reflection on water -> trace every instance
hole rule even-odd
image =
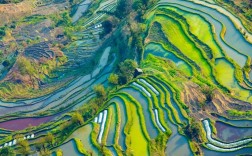
[[[243,138],[252,136],[252,128],[240,128],[232,126],[220,121],[216,121],[215,126],[217,130],[217,137],[222,140],[226,142],[231,142],[243,139]]]

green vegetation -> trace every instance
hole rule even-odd
[[[28,155],[29,154],[31,150],[30,149],[29,142],[26,140],[20,140],[20,142],[19,140],[17,145],[18,147],[17,152],[23,155]]]
[[[113,28],[113,23],[111,21],[107,20],[103,22],[102,23],[103,30],[101,34],[100,32],[100,38],[102,38],[111,32]]]
[[[116,85],[118,85],[119,81],[119,76],[117,74],[113,74],[113,73],[109,76],[108,80],[111,84]]]
[[[97,95],[97,97],[102,99],[103,101],[106,97],[106,93],[105,89],[103,85],[98,85],[94,87],[94,90]]]
[[[243,117],[247,118],[252,117],[252,111],[251,110],[243,111],[236,110],[232,109],[233,110],[227,110],[228,115],[232,117]]]
[[[119,77],[119,81],[122,85],[123,84],[127,83],[133,79],[135,70],[137,67],[138,66],[136,62],[132,60],[128,59],[126,60],[125,61],[120,63],[119,68],[119,74],[118,72]]]
[[[24,18],[21,22],[23,23],[30,24],[35,24],[40,22],[46,19],[46,16],[40,15],[32,15],[34,16],[29,16]],[[12,25],[12,27],[15,27],[15,25]]]
[[[0,150],[0,156],[8,156],[6,155],[10,156],[14,156],[15,154],[14,150],[10,147],[5,147],[1,149]]]
[[[201,133],[200,135],[201,130],[200,132],[200,127],[199,123],[197,123],[194,119],[192,120],[191,120],[190,124],[187,125],[184,129],[185,134],[189,137],[189,139],[201,142],[201,139],[200,139],[202,135]]]
[[[88,12],[83,15],[79,21],[73,23],[69,11],[77,8],[81,0],[70,0],[70,8],[64,7],[63,11],[46,15],[35,15],[22,18],[21,22],[13,23],[13,26],[0,28],[0,37],[8,36],[10,29],[15,29],[25,25],[31,25],[36,24],[49,18],[52,23],[50,33],[59,34],[58,41],[47,41],[49,49],[59,48],[57,56],[43,60],[28,58],[20,47],[15,61],[7,56],[0,60],[4,68],[11,68],[14,63],[13,75],[6,75],[12,81],[0,83],[0,96],[9,99],[13,97],[21,99],[12,103],[0,102],[1,107],[11,112],[1,118],[0,123],[6,122],[10,119],[38,116],[42,118],[54,115],[50,121],[38,126],[29,126],[25,129],[20,131],[12,131],[1,129],[0,145],[4,145],[16,138],[17,146],[0,148],[0,156],[19,154],[24,155],[33,154],[38,151],[40,155],[50,155],[54,153],[59,156],[64,155],[64,150],[58,150],[71,141],[79,154],[90,155],[167,155],[167,142],[181,139],[185,145],[172,145],[172,149],[191,152],[192,155],[203,155],[201,148],[209,143],[201,120],[210,120],[215,137],[218,132],[214,126],[216,118],[212,116],[212,112],[227,115],[233,118],[251,118],[252,112],[248,109],[252,100],[250,96],[251,85],[247,75],[250,70],[251,58],[247,60],[246,65],[243,69],[227,55],[216,39],[216,35],[221,35],[223,41],[226,27],[222,28],[222,34],[216,34],[213,25],[199,14],[191,13],[177,7],[163,5],[155,7],[157,0],[139,0],[131,1],[119,0],[116,6],[113,2],[97,0],[92,2]],[[87,61],[92,67],[96,64],[102,50],[111,46],[111,51],[108,57],[108,62],[97,75],[96,70],[87,76],[82,74],[88,70],[81,63]],[[30,97],[39,92],[34,88],[49,88],[47,93],[54,91],[56,87],[43,82],[48,81],[61,82],[61,78],[56,76],[56,69],[66,77],[62,83],[70,82],[68,86],[64,86],[52,93],[29,101],[22,99],[24,97]],[[24,41],[24,46],[30,46],[44,38],[32,39],[27,37]],[[64,73],[68,66],[74,66],[73,73]],[[31,133],[36,135],[33,139],[22,139]],[[0,51],[0,57],[6,55],[7,51]],[[77,63],[75,61],[79,56],[84,59]],[[97,57],[86,61],[91,55]],[[102,23],[102,28],[97,27],[97,23]],[[30,110],[24,109],[31,106],[35,108]],[[65,44],[56,42],[63,40]],[[210,146],[208,150],[216,150]],[[10,111],[9,107],[14,107]]]
[[[0,39],[2,39],[6,34],[5,30],[7,29],[4,27],[0,27]]]

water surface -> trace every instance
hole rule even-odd
[[[221,140],[225,142],[232,142],[240,140],[248,137],[252,137],[252,128],[243,128],[235,127],[220,121],[216,121],[215,125],[217,132],[217,137]]]

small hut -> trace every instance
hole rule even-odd
[[[142,74],[143,74],[143,70],[139,68],[136,68],[134,73],[134,77],[136,77]]]

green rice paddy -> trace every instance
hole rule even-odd
[[[90,110],[93,114],[84,119],[86,120],[70,133],[63,142],[50,150],[57,152],[60,148],[64,153],[82,155],[134,155],[139,156],[144,155],[166,155],[167,153],[173,155],[203,155],[206,150],[217,152],[219,155],[223,147],[215,147],[209,146],[209,140],[200,121],[206,118],[214,124],[214,119],[210,115],[215,108],[211,109],[215,104],[212,100],[219,101],[221,106],[222,100],[226,102],[222,108],[229,108],[230,105],[236,103],[240,100],[248,103],[252,103],[251,88],[248,83],[244,83],[244,78],[241,73],[249,71],[238,65],[223,49],[217,39],[216,31],[212,23],[205,18],[200,14],[193,13],[170,5],[167,6],[163,5],[154,9],[150,9],[148,14],[146,14],[146,38],[143,39],[143,59],[139,64],[139,68],[143,69],[143,74],[136,76],[124,85],[112,85],[106,81],[111,71],[103,73],[99,82],[103,83],[107,94],[100,105],[94,110]],[[78,93],[92,88],[97,83],[90,82],[90,85],[83,83],[82,90],[77,87],[71,90],[78,89]],[[203,87],[208,87],[213,90],[210,101],[207,101],[207,93],[203,93]],[[198,136],[190,136],[189,131],[194,128],[197,129]],[[89,19],[89,24],[103,17],[98,15]],[[197,127],[190,127],[193,122],[194,117],[199,120]],[[236,151],[245,148],[251,148],[251,143],[239,147]],[[8,134],[0,134],[0,139],[6,137]],[[219,94],[224,97],[220,99],[213,94]],[[190,94],[187,101],[186,93]],[[55,102],[55,108],[60,106]],[[72,151],[66,151],[68,146]],[[225,114],[225,110],[218,111]],[[72,99],[70,95],[66,100]],[[251,62],[247,61],[249,67]],[[107,110],[107,116],[104,115]],[[213,126],[213,131],[216,130]],[[102,134],[101,138],[98,137]]]

